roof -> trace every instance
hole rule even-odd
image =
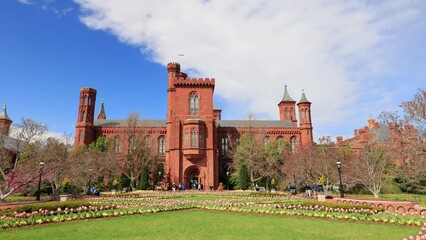
[[[294,128],[294,126],[291,120],[280,121],[278,120],[219,120],[218,122],[218,126],[221,127],[253,127],[284,128]]]
[[[101,116],[101,119],[106,119],[106,115],[104,107],[104,100],[102,99],[100,110],[98,116],[98,120]]]
[[[4,104],[3,109],[3,110],[0,114],[0,119],[4,119],[11,120],[8,116],[7,113],[6,104]]]
[[[129,125],[127,120],[110,120],[102,119],[98,119],[94,121],[94,126],[103,127],[128,127]],[[137,123],[137,127],[166,127],[166,120],[138,120]]]
[[[281,101],[284,102],[294,102],[296,101],[292,99],[289,94],[287,90],[287,86],[285,84],[285,89],[283,97]]]
[[[3,147],[10,151],[15,152],[22,150],[24,143],[23,141],[13,138],[9,136],[4,135],[0,135],[0,144],[3,144]]]
[[[301,99],[300,99],[299,103],[310,103],[307,99],[305,95],[304,91],[302,91]]]
[[[366,133],[369,134],[373,134],[374,136],[371,140],[370,142],[383,142],[388,141],[390,137],[389,132],[389,126],[385,124],[379,124],[379,128],[377,129],[372,128]]]

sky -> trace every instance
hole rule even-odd
[[[366,126],[370,113],[375,119],[383,111],[396,111],[400,103],[411,99],[419,88],[426,88],[426,1],[422,0],[356,0],[352,1],[284,0],[155,0],[1,0],[0,6],[0,103],[7,104],[8,115],[16,123],[22,118],[30,118],[47,124],[51,133],[75,134],[80,87],[91,87],[97,89],[96,113],[103,98],[108,119],[126,119],[129,113],[138,111],[142,119],[166,119],[167,62],[180,62],[182,70],[192,77],[207,77],[216,79],[214,102],[222,111],[222,119],[246,119],[251,112],[259,119],[279,119],[278,106],[286,84],[291,97],[298,101],[303,90],[311,103],[314,139],[324,136],[353,136],[353,130]]]

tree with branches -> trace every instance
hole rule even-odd
[[[20,123],[16,124],[13,129],[15,138],[3,135],[0,136],[0,200],[2,201],[17,190],[31,183],[38,178],[39,168],[39,161],[38,148],[40,143],[36,142],[47,130],[46,124],[23,118]]]

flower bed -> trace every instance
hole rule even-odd
[[[151,193],[135,194],[123,196],[93,197],[89,200],[35,204],[21,207],[8,214],[0,213],[0,227],[5,228],[35,225],[46,223],[108,217],[115,217],[127,215],[152,213],[191,209],[195,208],[208,210],[238,212],[261,214],[295,216],[336,219],[355,221],[364,221],[413,226],[422,226],[426,216],[418,214],[402,214],[368,206],[354,206],[350,205],[325,203],[288,198],[281,195],[253,195],[245,193],[228,193],[211,193],[212,199],[204,200],[191,199],[191,196],[196,197],[209,195],[205,193]]]

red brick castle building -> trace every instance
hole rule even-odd
[[[227,165],[230,160],[227,154],[230,141],[229,136],[238,136],[248,131],[262,135],[265,143],[270,140],[281,139],[289,141],[293,147],[313,143],[311,113],[311,105],[303,92],[298,103],[291,98],[286,87],[282,99],[278,105],[280,120],[221,120],[221,110],[214,106],[213,98],[215,79],[206,78],[202,79],[188,78],[186,74],[180,71],[180,64],[170,62],[167,66],[168,74],[168,87],[167,91],[168,105],[166,120],[138,120],[135,126],[137,130],[145,133],[144,137],[152,140],[152,145],[159,157],[163,160],[165,167],[165,176],[170,183],[184,183],[187,187],[191,181],[203,184],[206,188],[211,186],[217,188],[219,181],[219,175],[223,176]],[[131,147],[135,136],[128,136],[127,140],[123,141],[123,135],[128,134],[129,124],[127,120],[113,120],[107,119],[103,101],[99,113],[95,119],[96,90],[91,88],[81,88],[80,93],[80,98],[75,138],[75,147],[94,142],[98,137],[103,136],[114,141],[114,147],[117,152],[127,153]],[[296,104],[299,112],[299,126],[296,117]]]

